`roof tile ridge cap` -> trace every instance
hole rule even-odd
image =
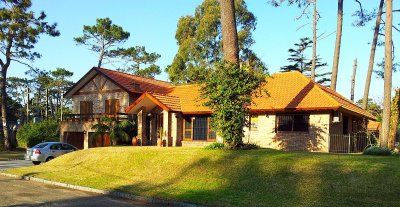
[[[323,88],[322,90],[326,90],[327,92],[333,94],[331,95],[339,96],[337,97],[348,103],[356,107],[369,113],[368,111],[361,108],[361,107],[349,100],[345,97],[339,93],[333,90],[328,87],[324,86],[321,85],[322,89]]]
[[[102,68],[94,67],[95,69],[100,70],[106,70],[111,72],[118,73],[122,75],[131,76],[140,78],[147,79],[151,80],[156,81],[167,83],[171,85],[173,85],[173,83],[168,81],[161,80],[153,78],[142,76],[131,74],[119,71],[105,68]]]
[[[151,92],[146,92],[152,95],[169,96],[168,97],[180,98],[181,97],[169,95],[169,93],[165,93]]]
[[[307,77],[303,74],[298,71],[294,71],[296,72],[293,74],[297,74],[296,73],[302,77],[304,79],[308,81],[313,84],[313,89],[314,87],[326,97],[327,97],[329,101],[330,99],[330,102],[332,102],[339,107],[342,107],[342,104],[341,104],[328,94],[322,89],[321,89],[320,85],[321,87],[322,85],[316,82],[310,78]]]

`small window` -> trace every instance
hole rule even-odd
[[[109,100],[105,100],[105,113],[110,114],[114,114],[119,112],[119,99],[107,99]]]
[[[185,118],[184,121],[184,139],[189,140],[193,139],[192,138],[192,120],[189,116],[188,118]]]
[[[61,150],[61,144],[52,144],[54,145],[50,146],[50,149],[53,150]]]
[[[250,121],[250,130],[253,131],[258,131],[258,116],[251,116]]]
[[[278,114],[277,117],[277,131],[308,131],[309,129],[309,114]]]
[[[209,135],[208,139],[214,140],[215,138],[216,140],[216,133],[217,132],[213,131],[212,127],[212,123],[213,119],[212,117],[209,117],[209,121],[208,125],[209,125],[208,129],[209,131]]]

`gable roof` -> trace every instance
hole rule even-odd
[[[257,90],[261,91],[261,96],[253,96],[253,102],[250,108],[251,112],[275,112],[298,111],[334,110],[342,110],[355,115],[369,118],[374,120],[376,118],[373,115],[359,107],[338,93],[311,80],[299,72],[289,72],[277,73],[265,79],[267,83]],[[188,114],[192,114],[211,113],[211,110],[202,104],[207,100],[200,97],[200,86],[197,84],[185,85],[176,86],[168,91],[164,91],[163,95],[152,94],[154,97],[159,96],[158,101],[166,104],[173,102],[175,109],[180,108],[180,112]],[[130,112],[133,107],[129,107],[125,112]],[[266,90],[268,94],[262,93]],[[179,98],[179,107],[177,104]]]
[[[90,81],[94,77],[99,74],[105,77],[112,82],[118,86],[122,89],[129,93],[142,93],[147,91],[152,92],[158,92],[162,93],[167,92],[172,89],[174,85],[168,82],[140,76],[134,75],[112,70],[107,69],[103,68],[94,67],[90,70],[75,84],[64,94],[64,97],[69,98],[73,96],[76,93]]]

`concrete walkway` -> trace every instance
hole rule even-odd
[[[3,176],[0,175],[0,184],[1,188],[0,199],[0,206],[42,206],[40,207],[55,206],[75,207],[82,206],[105,207],[111,206],[116,207],[139,206],[156,206],[154,205],[150,205],[140,201],[135,201],[111,197],[103,195],[75,190],[52,185],[29,181]]]

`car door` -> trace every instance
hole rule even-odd
[[[54,157],[57,157],[63,154],[62,145],[58,143],[57,143],[55,144],[54,144],[49,147],[51,155]]]
[[[76,149],[70,145],[68,144],[62,144],[62,150],[63,150],[62,154],[64,154],[75,151]]]

